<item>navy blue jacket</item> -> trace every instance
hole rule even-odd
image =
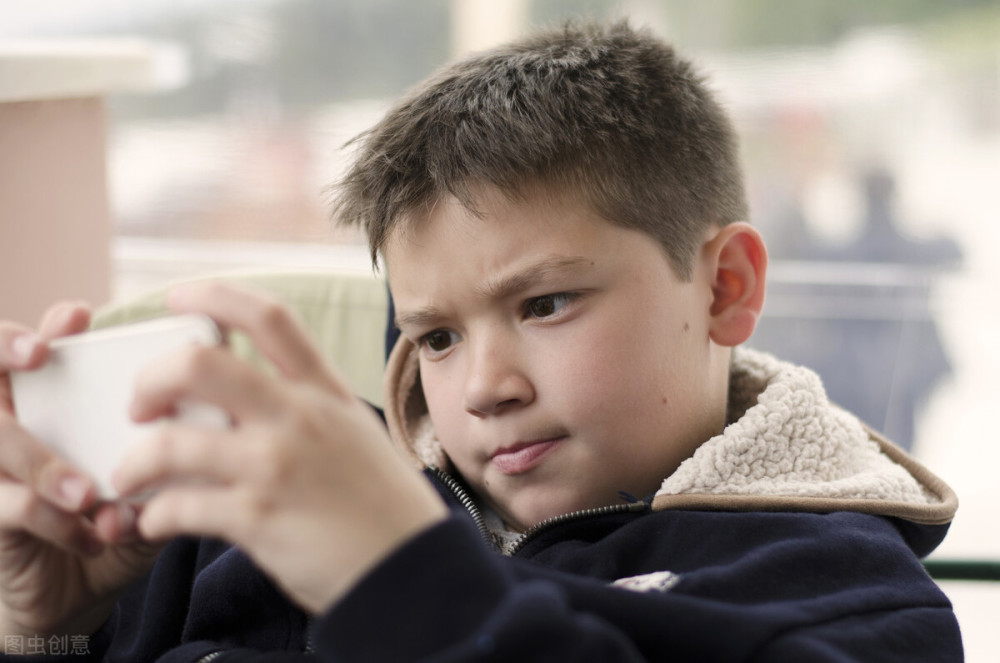
[[[447,460],[408,437],[406,417],[423,416],[409,399],[419,387],[403,340],[386,372],[397,393],[387,393],[386,416],[394,441],[417,461],[453,509],[452,517],[413,538],[375,568],[329,611],[310,619],[288,601],[242,552],[216,540],[177,539],[167,546],[146,578],[125,592],[108,623],[89,641],[91,656],[69,659],[128,663],[225,661],[602,661],[790,661],[961,661],[962,649],[958,625],[948,600],[925,572],[919,560],[941,543],[957,504],[953,491],[923,467],[825,400],[816,375],[757,353],[737,353],[733,366],[729,425],[671,474],[653,496],[566,517],[531,531],[501,555],[476,501],[447,470]]]
[[[623,506],[619,512],[573,519],[538,532],[510,559],[490,549],[479,530],[446,486],[439,489],[455,507],[454,517],[415,538],[369,574],[341,603],[312,621],[283,597],[239,550],[211,540],[177,539],[166,548],[149,575],[125,593],[108,624],[90,641],[91,658],[73,656],[69,659],[123,662],[193,662],[222,651],[213,661],[603,661],[961,661],[960,635],[950,604],[917,560],[941,540],[947,526],[918,526],[900,520],[848,512],[825,514],[652,511],[647,502]],[[627,588],[611,584],[623,578],[661,572],[668,567],[673,572],[661,586]]]

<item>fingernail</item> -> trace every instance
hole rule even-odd
[[[59,492],[67,507],[74,509],[80,508],[86,496],[89,489],[89,482],[85,479],[75,476],[70,476],[62,480],[59,485]]]
[[[40,339],[36,336],[32,334],[22,334],[12,340],[11,347],[15,360],[21,363],[27,363],[40,343]]]

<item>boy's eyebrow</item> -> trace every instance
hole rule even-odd
[[[412,312],[402,313],[397,313],[395,317],[395,326],[399,329],[404,329],[407,327],[422,327],[432,323],[442,317],[437,307],[427,306]]]
[[[513,294],[529,288],[556,273],[574,268],[586,264],[591,264],[592,260],[582,256],[555,256],[535,263],[523,269],[487,282],[484,286],[475,288],[478,295],[492,298],[503,299]]]
[[[526,289],[556,273],[594,262],[590,259],[582,256],[557,256],[542,260],[523,269],[488,282],[483,286],[475,288],[477,294],[488,298],[503,299],[513,294]],[[408,326],[419,327],[432,324],[442,316],[439,309],[431,305],[409,312],[397,313],[395,321],[397,328],[403,328]]]

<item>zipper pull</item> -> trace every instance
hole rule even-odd
[[[631,504],[635,504],[641,502],[642,500],[625,491],[618,491],[618,494],[621,499],[627,503]]]

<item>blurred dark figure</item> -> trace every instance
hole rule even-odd
[[[898,230],[894,213],[895,180],[886,169],[874,168],[862,175],[862,184],[865,196],[867,211],[862,234],[854,241],[830,255],[830,259],[863,262],[874,262],[913,265],[929,268],[956,267],[960,264],[962,256],[957,244],[949,238],[941,238],[919,241],[901,234]]]
[[[867,200],[863,232],[849,244],[837,246],[822,245],[807,229],[800,211],[792,208],[784,215],[789,224],[789,241],[780,243],[764,315],[750,343],[755,348],[779,352],[783,357],[814,368],[821,374],[831,399],[856,413],[905,449],[913,446],[915,417],[935,388],[951,371],[930,306],[930,291],[936,275],[943,269],[959,266],[962,252],[951,238],[920,241],[899,232],[894,209],[894,178],[885,169],[876,168],[863,173],[860,184]]]

